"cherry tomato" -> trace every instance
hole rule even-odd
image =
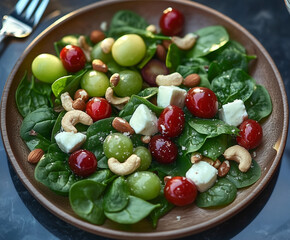
[[[159,22],[159,25],[163,34],[169,36],[179,35],[182,31],[184,26],[184,17],[182,13],[176,9],[170,7],[164,10]]]
[[[87,150],[81,150],[83,149],[79,150],[78,150],[72,153],[69,158],[69,165],[71,169],[75,174],[79,176],[84,177],[88,176],[95,172],[97,168],[97,160],[94,154],[91,152]]]
[[[80,47],[72,45],[67,45],[61,50],[60,54],[60,58],[66,70],[70,72],[76,72],[84,68],[84,67],[86,63],[86,58],[84,53]]]
[[[178,153],[178,149],[174,142],[169,139],[169,138],[159,135],[156,135],[152,137],[149,143],[149,149],[153,157],[156,161],[160,163],[167,164],[174,162],[176,160]]]
[[[197,188],[195,184],[186,178],[184,177],[177,176],[172,178],[167,181],[164,190],[164,194],[167,200],[173,204],[179,206],[184,206],[192,203],[195,201],[197,194]]]
[[[207,88],[203,87],[194,87],[188,91],[185,101],[185,104],[189,111],[195,116],[201,118],[213,118],[216,114],[218,110],[218,101],[216,96],[214,92],[211,90]]]
[[[107,100],[103,98],[97,97],[93,97],[93,98],[89,100],[89,101],[86,105],[86,111],[88,115],[90,115],[94,122],[99,120],[102,119],[107,118],[111,116],[112,109],[111,106]]]
[[[241,125],[239,126],[240,132],[236,139],[239,145],[242,146],[247,149],[253,149],[257,147],[261,142],[262,141],[263,133],[261,125],[256,121],[251,119],[246,119],[248,120],[243,121]]]
[[[158,129],[161,134],[168,137],[175,137],[181,134],[183,130],[185,123],[185,116],[183,110],[177,106],[172,106],[170,105],[164,109],[160,116],[158,120]]]

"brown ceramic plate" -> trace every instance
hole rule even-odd
[[[67,222],[80,228],[98,235],[122,239],[166,239],[180,237],[196,233],[212,227],[232,217],[252,202],[267,184],[276,170],[282,155],[286,140],[288,125],[288,106],[284,86],[280,75],[274,63],[269,55],[259,42],[246,30],[234,21],[212,9],[193,2],[176,0],[162,1],[147,0],[137,1],[107,1],[99,2],[76,11],[62,18],[47,29],[34,40],[19,59],[8,80],[4,90],[1,106],[1,127],[4,144],[10,160],[17,173],[26,187],[39,202],[55,215]],[[46,52],[54,54],[53,42],[58,40],[64,35],[76,33],[89,34],[91,30],[99,27],[102,21],[109,21],[115,12],[122,9],[130,9],[140,14],[152,24],[158,24],[158,20],[162,11],[169,6],[179,9],[186,17],[186,27],[185,32],[191,32],[206,26],[219,24],[225,26],[232,39],[236,40],[246,47],[248,53],[257,55],[257,60],[253,61],[250,67],[250,74],[256,79],[257,83],[264,85],[270,93],[273,103],[273,113],[263,123],[264,139],[262,144],[256,151],[257,155],[256,159],[262,170],[262,175],[258,182],[248,188],[239,191],[237,197],[234,202],[224,208],[212,209],[201,209],[193,205],[186,207],[176,208],[160,220],[157,228],[153,229],[148,221],[143,221],[132,226],[121,226],[107,220],[105,224],[101,226],[93,225],[82,220],[73,212],[66,197],[62,197],[55,194],[43,185],[35,181],[33,174],[35,167],[25,161],[29,151],[18,134],[22,119],[16,108],[15,99],[16,89],[26,70],[30,71],[32,61],[38,54]]]

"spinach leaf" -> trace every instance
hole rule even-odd
[[[121,211],[117,212],[105,212],[106,217],[107,217],[113,221],[123,224],[133,224],[138,222],[150,214],[150,212],[156,208],[160,207],[159,203],[155,205],[141,199],[133,196],[129,196],[129,202],[126,208]]]
[[[217,136],[223,134],[238,135],[239,131],[237,127],[226,124],[225,122],[218,119],[203,119],[195,118],[188,121],[189,125],[199,133],[202,134],[207,135],[208,138],[216,137]]]
[[[211,84],[211,88],[215,93],[222,104],[226,104],[226,103],[234,101],[236,99],[240,99],[245,102],[252,94],[254,90],[255,84],[255,80],[245,72],[243,70],[239,69],[232,69],[225,72],[212,80]]]
[[[118,212],[123,210],[127,205],[129,201],[129,190],[126,182],[124,178],[125,177],[117,177],[112,184],[106,192],[104,196],[104,202],[103,206],[105,211],[108,212]]]
[[[195,34],[199,36],[196,43],[192,49],[187,53],[187,57],[190,58],[194,58],[198,57],[205,56],[214,51],[215,51],[226,44],[229,40],[229,36],[225,28],[221,26],[211,26],[203,28],[195,32]]]
[[[51,142],[47,139],[42,136],[38,133],[36,133],[31,140],[25,141],[26,144],[30,150],[31,151],[38,148],[43,149],[41,150],[46,151],[49,147],[51,144]]]
[[[51,133],[57,117],[57,115],[53,110],[53,109],[45,107],[42,107],[28,114],[24,119],[20,128],[20,135],[23,140],[28,141],[35,139],[35,136],[31,136],[31,132],[32,130],[49,140],[50,140],[51,136]]]
[[[227,179],[233,183],[237,188],[241,188],[249,186],[256,182],[260,177],[261,175],[261,170],[259,164],[254,160],[252,160],[252,164],[249,170],[248,171],[244,173],[239,170],[238,165],[236,162],[231,161],[231,166],[230,170],[226,176],[226,180]]]
[[[146,53],[142,61],[138,64],[138,68],[141,69],[152,59],[155,54],[157,49],[157,45],[156,41],[152,42],[150,40],[150,43],[145,44],[147,45],[146,49]],[[148,42],[149,42],[149,41],[145,41]]]
[[[103,197],[102,195],[105,190],[106,185],[89,179],[84,179],[72,185],[69,192],[69,198],[70,204],[73,210],[77,215],[91,223],[99,225],[103,225],[105,218],[103,207]]]
[[[158,93],[158,88],[156,87],[151,87],[147,88],[138,93],[138,96],[142,97],[146,99],[149,99],[155,95],[159,94]]]
[[[158,116],[160,115],[163,110],[164,109],[153,104],[149,101],[137,95],[132,95],[129,101],[125,106],[121,112],[120,110],[119,116],[122,117],[128,116],[133,114],[136,109],[140,104],[144,104]]]
[[[201,208],[208,207],[214,207],[223,206],[228,204],[232,202],[236,197],[237,193],[237,189],[234,184],[230,181],[224,178],[219,178],[213,187],[206,191],[198,194],[198,195],[195,202],[198,207],[203,207]]]
[[[117,176],[113,174],[110,170],[106,169],[104,170],[99,170],[89,176],[87,179],[93,180],[93,181],[101,183],[106,184],[110,183],[111,181],[117,177]]]
[[[177,46],[177,45],[173,43],[169,46],[166,58],[166,67],[172,72],[176,71],[176,70],[181,63],[182,59],[184,55],[184,51],[180,50]]]
[[[17,88],[15,97],[18,110],[23,117],[25,117],[30,113],[39,108],[44,107],[52,107],[53,105],[51,99],[51,89],[50,85],[45,83],[39,82],[35,82],[35,80],[33,76],[31,79],[31,83],[28,79],[27,74],[26,72]]]
[[[63,112],[60,112],[56,120],[51,133],[51,139],[50,139],[52,143],[56,142],[55,140],[55,136],[60,132],[62,125],[61,127],[61,122],[64,115],[65,115],[66,111],[61,111]]]
[[[256,85],[256,87],[253,93],[250,97],[245,103],[246,108],[249,118],[254,120],[259,121],[264,118],[271,114],[272,110],[272,104],[270,96],[267,90],[264,86],[260,85]]]
[[[58,194],[63,195],[67,195],[71,186],[77,181],[77,179],[70,169],[68,165],[68,155],[64,153],[58,148],[56,144],[55,145],[51,145],[48,151],[44,156],[44,158],[39,161],[35,169],[34,175],[36,180],[40,182]]]

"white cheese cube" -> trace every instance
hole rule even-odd
[[[187,94],[186,90],[180,88],[175,86],[160,86],[158,91],[157,100],[157,105],[164,108],[170,105],[174,105],[179,107],[182,108],[184,107],[186,95]]]
[[[130,126],[134,129],[135,133],[145,135],[151,136],[158,132],[157,123],[158,120],[156,116],[146,105],[142,104],[140,104],[134,112],[129,122]]]
[[[86,135],[81,133],[67,132],[59,132],[55,137],[56,142],[59,147],[63,152],[67,153],[71,153],[79,149],[86,140]]]
[[[186,178],[190,179],[193,183],[194,182],[199,192],[203,192],[207,190],[214,185],[215,182],[217,178],[218,170],[205,161],[200,161],[194,164],[193,164],[191,168],[186,172]]]
[[[248,117],[245,106],[242,100],[234,100],[234,102],[228,103],[222,106],[222,107],[219,111],[219,118],[225,122],[230,125],[237,126],[238,126],[242,123],[244,119]]]

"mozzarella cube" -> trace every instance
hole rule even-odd
[[[59,132],[55,137],[56,142],[59,147],[63,152],[67,153],[71,153],[79,149],[86,140],[86,135],[81,133],[67,132]]]
[[[218,170],[205,161],[200,161],[194,164],[193,164],[191,168],[186,172],[186,178],[190,179],[193,183],[194,182],[199,192],[203,192],[207,190],[214,185],[215,182],[217,178]]]
[[[239,126],[244,120],[244,119],[248,117],[248,115],[244,104],[242,100],[234,100],[234,102],[228,103],[222,106],[222,107],[219,111],[219,118],[225,122],[230,125],[237,126]]]
[[[134,112],[129,122],[130,126],[134,129],[135,133],[149,136],[153,135],[158,132],[157,123],[158,120],[155,114],[144,104],[140,104]]]
[[[179,107],[182,108],[184,107],[186,95],[187,94],[186,90],[180,88],[175,86],[160,86],[158,90],[157,101],[157,105],[164,108],[170,105],[174,105]]]

